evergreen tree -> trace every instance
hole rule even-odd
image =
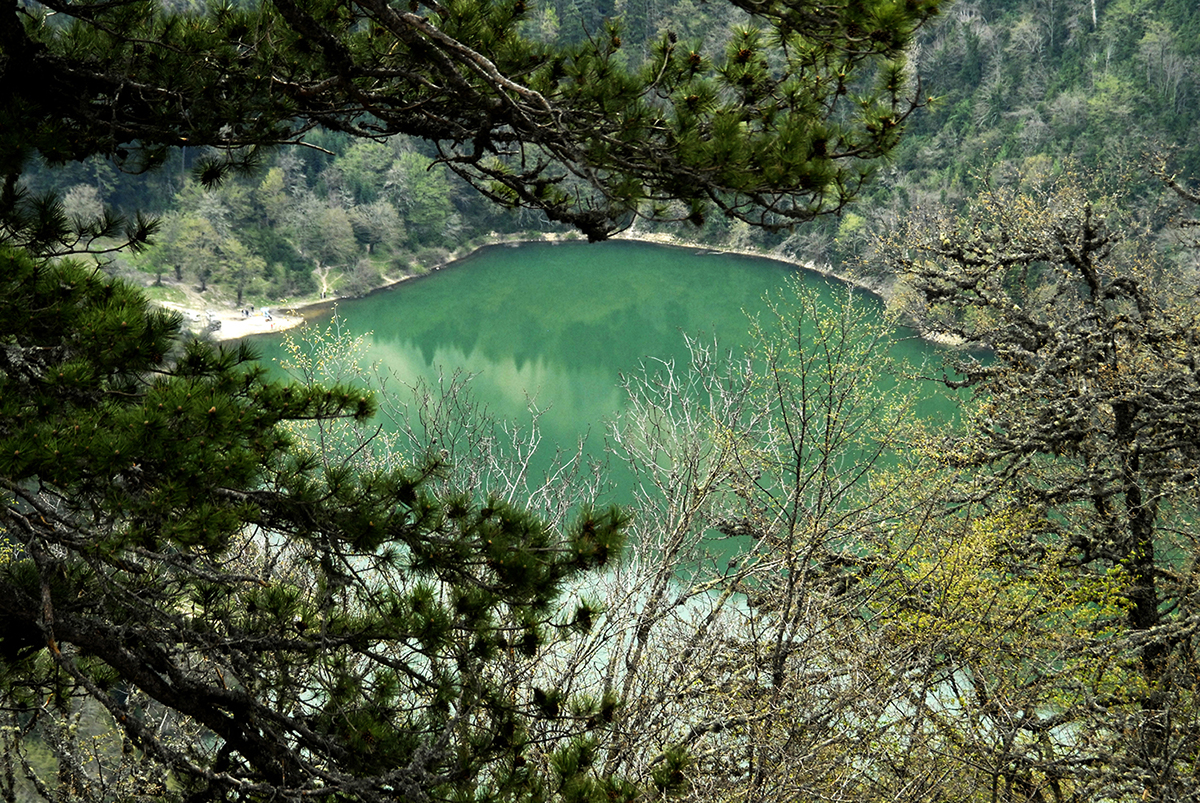
[[[172,788],[188,799],[299,799],[315,795],[370,800],[628,799],[634,787],[589,772],[590,732],[607,726],[615,699],[567,700],[554,689],[522,693],[512,672],[542,645],[586,626],[596,613],[585,605],[561,615],[557,598],[563,583],[581,571],[604,565],[620,548],[624,518],[617,510],[586,512],[563,534],[514,506],[461,493],[430,494],[424,482],[442,469],[436,458],[396,470],[355,472],[350,464],[325,464],[293,443],[281,425],[290,421],[369,417],[374,403],[358,389],[287,386],[268,382],[248,351],[178,341],[179,318],[151,308],[136,290],[80,263],[39,259],[25,250],[2,246],[0,270],[0,534],[8,548],[0,566],[0,695],[7,727],[19,734],[91,700],[103,707],[125,736],[127,746],[170,774]],[[525,757],[532,752],[552,753],[554,772],[534,772]],[[534,717],[554,736],[533,743],[528,724]],[[74,781],[70,799],[88,792]]]
[[[529,6],[523,1],[473,0],[400,9],[380,0],[284,0],[245,6],[226,5],[205,14],[169,12],[155,1],[51,0],[45,3],[14,2],[0,17],[0,171],[11,182],[35,153],[53,164],[105,154],[135,170],[161,162],[175,146],[214,146],[225,154],[200,163],[202,178],[215,182],[230,165],[254,163],[256,146],[298,140],[316,125],[371,139],[404,132],[433,142],[443,163],[498,203],[537,209],[600,240],[639,214],[701,222],[711,209],[766,227],[783,226],[842,208],[856,194],[878,160],[895,148],[904,121],[915,106],[902,58],[915,30],[938,9],[938,0],[840,0],[836,2],[732,0],[760,26],[735,30],[724,52],[709,52],[669,31],[654,43],[646,60],[627,65],[619,27],[594,19],[579,44],[557,46],[528,40],[519,34]]]

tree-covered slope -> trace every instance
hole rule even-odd
[[[669,231],[712,244],[778,248],[806,259],[839,263],[865,254],[870,236],[887,231],[910,210],[929,202],[960,204],[991,176],[1086,170],[1109,191],[1119,190],[1150,227],[1162,227],[1168,218],[1156,207],[1159,185],[1146,169],[1149,154],[1164,154],[1167,167],[1186,176],[1200,171],[1195,97],[1200,61],[1200,12],[1185,2],[1007,2],[957,2],[919,31],[908,58],[925,106],[906,119],[902,138],[859,202],[834,219],[822,219],[771,235],[716,213],[666,227]],[[267,154],[258,170],[207,192],[192,185],[192,171],[206,154],[200,147],[174,151],[166,169],[148,175],[128,176],[100,158],[31,172],[25,179],[33,190],[65,193],[70,214],[96,214],[103,203],[128,212],[144,210],[165,216],[156,247],[137,267],[151,274],[216,288],[229,303],[364,291],[388,277],[427,268],[466,243],[482,241],[494,233],[554,230],[558,227],[536,211],[505,212],[486,200],[437,160],[435,148],[404,135],[376,142],[318,130],[306,136],[311,147],[287,146]],[[747,23],[748,14],[730,4],[677,2],[553,3],[530,5],[519,25],[532,40],[567,44],[594,40],[619,23],[620,46],[609,55],[614,64],[637,64],[668,38],[708,55],[726,50],[734,26]]]

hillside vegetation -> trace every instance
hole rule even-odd
[[[0,796],[5,800],[337,801],[439,803],[810,803],[1186,803],[1200,798],[1200,327],[1195,266],[1197,10],[1182,2],[962,3],[941,9],[926,0],[809,0],[527,5],[525,1],[276,0],[163,14],[152,1],[48,0],[0,13],[0,605]],[[554,219],[590,238],[684,227],[698,242],[800,256],[890,284],[889,309],[959,343],[935,380],[965,393],[955,425],[926,428],[887,355],[896,316],[789,288],[755,324],[744,354],[690,339],[688,360],[653,363],[621,378],[628,406],[607,432],[607,453],[633,476],[635,502],[626,510],[595,505],[605,475],[580,452],[562,451],[545,477],[529,474],[538,427],[494,420],[458,375],[404,394],[363,361],[364,344],[331,323],[288,344],[289,383],[271,379],[248,346],[221,347],[189,336],[124,275],[165,296],[186,291],[232,307],[363,292],[496,236],[569,235]]]
[[[1085,176],[1097,193],[1112,197],[1135,229],[1167,235],[1174,211],[1151,167],[1184,176],[1200,173],[1200,121],[1196,77],[1200,72],[1200,11],[1183,0],[1094,2],[967,0],[956,3],[922,30],[911,56],[927,106],[909,118],[900,146],[858,203],[840,214],[772,235],[714,213],[702,225],[637,223],[639,232],[658,229],[707,245],[762,249],[844,268],[867,256],[868,270],[879,270],[881,262],[870,258],[872,242],[918,208],[960,206],[987,185],[1029,178],[1046,183],[1068,171]],[[168,167],[147,175],[126,175],[100,158],[30,174],[31,189],[63,192],[70,216],[97,216],[104,206],[159,215],[162,225],[147,255],[122,262],[122,271],[158,282],[184,283],[232,306],[362,293],[390,279],[421,272],[490,237],[570,231],[533,212],[500,210],[435,161],[435,153],[422,141],[399,136],[376,142],[318,130],[307,136],[311,147],[287,146],[267,155],[258,170],[204,190],[193,179],[191,169],[204,154],[198,149],[177,151]],[[668,33],[711,52],[719,51],[745,15],[731,5],[681,2],[559,2],[536,7],[524,24],[533,37],[568,40],[601,31],[605,20],[620,19],[623,44],[617,55],[632,61],[644,58],[654,40]]]

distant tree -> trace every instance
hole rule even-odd
[[[89,222],[102,218],[104,214],[104,205],[95,187],[91,185],[81,184],[71,187],[63,197],[63,209],[65,214],[73,220],[79,220],[81,224],[85,225]]]
[[[240,307],[248,290],[252,292],[259,287],[266,270],[266,262],[260,257],[250,252],[242,242],[234,238],[223,240],[220,264],[221,273],[215,279],[226,287],[232,287],[236,296],[236,304]]]
[[[261,223],[267,225],[276,225],[285,219],[289,200],[286,189],[283,169],[276,167],[271,167],[264,175],[259,185],[254,191],[256,203],[263,211],[265,218]]]
[[[441,235],[453,212],[449,183],[444,173],[434,172],[432,160],[412,151],[405,151],[397,156],[386,173],[383,191],[400,211],[407,225],[410,237],[414,244],[442,242]]]
[[[368,140],[362,140],[356,142],[334,161],[333,166],[341,171],[356,204],[368,204],[374,202],[378,197],[388,170],[394,158],[393,150],[384,143]]]
[[[335,267],[344,268],[353,262],[359,250],[350,216],[345,209],[335,206],[325,206],[314,217],[306,221],[304,227],[297,230],[297,234],[307,255],[314,260],[318,267]]]
[[[370,251],[376,246],[382,246],[386,249],[395,249],[406,240],[406,229],[403,221],[393,205],[386,201],[377,201],[369,204],[357,206],[348,211],[355,238]]]
[[[207,292],[207,281],[217,271],[221,257],[223,239],[208,219],[198,215],[186,215],[179,218],[177,226],[167,226],[164,231],[163,245],[173,257],[177,280],[183,280],[185,273],[196,279],[200,292]]]

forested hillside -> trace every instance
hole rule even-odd
[[[836,261],[861,255],[872,237],[884,236],[915,209],[940,203],[955,208],[981,191],[986,182],[1010,183],[1022,176],[1044,181],[1067,172],[1084,175],[1099,193],[1121,198],[1120,207],[1141,228],[1164,229],[1172,207],[1152,171],[1160,157],[1169,173],[1185,176],[1200,174],[1200,118],[1195,100],[1200,89],[1200,10],[1186,2],[1027,2],[1000,0],[993,2],[956,2],[939,21],[924,30],[913,58],[925,92],[936,100],[913,118],[892,164],[883,169],[867,200],[845,214],[840,221],[799,232],[788,246],[817,261]]]
[[[843,264],[865,254],[872,238],[885,234],[915,208],[933,203],[959,205],[979,191],[985,181],[1081,172],[1102,192],[1121,195],[1123,208],[1142,226],[1160,230],[1169,222],[1159,183],[1149,169],[1160,156],[1167,170],[1186,177],[1200,172],[1200,148],[1197,77],[1200,73],[1200,11],[1187,2],[963,0],[923,29],[911,56],[927,106],[908,118],[902,143],[857,204],[838,215],[771,235],[713,213],[700,224],[636,224],[641,232],[658,228],[705,244],[772,249],[818,263]],[[377,142],[316,130],[307,137],[309,147],[287,146],[267,155],[258,170],[204,190],[191,173],[202,152],[183,148],[165,169],[146,175],[125,175],[100,158],[32,173],[30,188],[62,192],[70,215],[97,215],[103,205],[161,215],[162,227],[150,252],[125,267],[206,290],[226,304],[265,303],[330,294],[360,294],[390,278],[421,272],[497,234],[569,232],[535,212],[501,211],[445,168],[427,144],[403,136]],[[548,41],[611,35],[605,25],[620,20],[620,58],[638,64],[663,35],[672,35],[704,52],[720,52],[745,13],[724,3],[666,2],[563,2],[535,6],[524,23],[528,35]]]
[[[1195,10],[1180,3],[933,4],[924,0],[743,0],[600,6],[494,1],[285,0],[167,14],[152,1],[45,0],[0,11],[0,723],[0,796],[5,800],[335,801],[442,803],[810,803],[1190,803],[1200,797],[1200,326],[1196,289]],[[636,502],[627,510],[597,507],[600,469],[567,450],[544,477],[529,476],[538,430],[491,419],[459,376],[403,394],[363,362],[361,343],[332,324],[288,346],[289,383],[271,379],[248,347],[204,343],[120,275],[136,277],[162,298],[187,290],[229,307],[362,291],[497,235],[552,231],[591,239],[681,225],[702,242],[802,255],[893,282],[890,308],[965,346],[930,373],[965,397],[956,422],[927,427],[888,355],[895,319],[849,298],[831,306],[796,287],[756,320],[746,353],[691,339],[689,361],[654,363],[621,379],[628,407],[607,433],[608,454],[633,476]]]
[[[1195,108],[1200,26],[1194,4],[1183,2],[1048,2],[958,2],[942,21],[927,31],[916,59],[928,88],[942,99],[929,113],[915,120],[897,168],[926,187],[936,183],[950,191],[970,174],[998,161],[1044,155],[1057,160],[1071,157],[1090,169],[1127,163],[1148,146],[1178,147],[1182,166],[1194,166],[1198,157]],[[953,154],[939,171],[933,150]]]

